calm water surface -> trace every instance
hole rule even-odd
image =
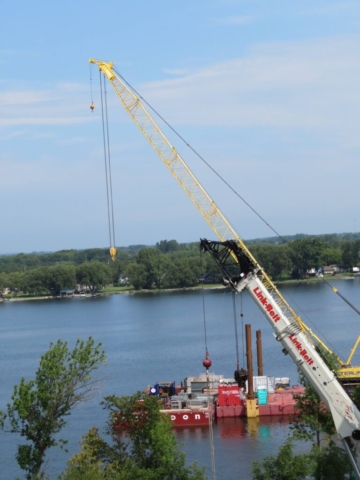
[[[158,381],[180,381],[187,376],[196,375],[204,371],[202,365],[205,349],[204,340],[202,291],[177,293],[116,295],[92,299],[79,298],[0,303],[0,337],[1,375],[0,406],[2,410],[10,399],[14,384],[18,383],[21,377],[32,378],[42,353],[48,349],[50,342],[55,342],[60,338],[73,346],[77,338],[94,337],[96,341],[102,342],[108,358],[108,366],[104,369],[100,396],[76,409],[61,436],[69,440],[69,454],[54,449],[49,455],[48,471],[52,479],[63,470],[70,455],[78,450],[78,443],[82,435],[94,424],[102,429],[106,418],[99,405],[102,396],[110,394],[128,395]],[[244,419],[225,419],[214,426],[215,458],[218,479],[251,479],[251,463],[276,452],[288,433],[287,420],[273,417],[249,422]],[[322,333],[328,345],[346,359],[360,331],[360,318],[324,284],[320,283],[285,287],[281,291],[302,319],[317,333]],[[212,371],[231,378],[236,364],[232,294],[219,289],[205,292],[205,312],[209,353],[213,363]],[[245,293],[241,301],[237,297],[237,317],[242,303],[244,323],[251,323],[254,339],[257,328],[262,331],[265,374],[276,376],[290,376],[292,383],[297,384],[297,371],[290,358],[283,355],[264,316]],[[211,472],[208,429],[204,427],[179,429],[176,434],[182,449],[186,452],[189,463],[197,459],[199,465],[206,465],[208,476]],[[14,457],[18,440],[15,435],[0,433],[0,478],[11,479],[21,475]],[[332,282],[351,302],[360,308],[360,279]],[[356,353],[352,363],[360,364],[360,353]],[[245,360],[240,337],[240,362]],[[240,333],[243,329],[239,319],[238,324]]]

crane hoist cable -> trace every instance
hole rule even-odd
[[[243,292],[240,292],[240,312],[241,324],[241,328],[242,332],[244,332],[244,322],[243,303]],[[242,351],[243,361],[243,365],[245,365],[245,341],[243,333],[242,335]]]
[[[209,369],[212,363],[209,357],[207,341],[207,332],[206,317],[205,300],[204,283],[202,280],[202,295],[203,317],[204,334],[205,346],[205,358],[203,364],[206,369],[207,391],[207,405],[208,411],[209,438],[211,461],[211,466],[212,474],[211,479],[216,480],[215,453],[214,443],[213,428],[213,420],[212,401],[210,389],[210,384]],[[203,253],[200,249],[200,266],[202,272],[203,270],[203,266],[202,257]]]
[[[114,261],[116,258],[115,236],[113,198],[112,186],[111,163],[109,131],[108,118],[107,99],[106,82],[102,80],[102,73],[100,70],[100,86],[101,102],[102,124],[103,138],[104,160],[105,167],[106,187],[108,221],[110,252],[111,259]]]
[[[240,370],[239,348],[238,335],[237,321],[236,310],[236,301],[235,292],[232,292],[233,309],[234,325],[235,340],[236,354],[236,360],[237,370]]]
[[[92,79],[92,64],[89,64],[90,82],[90,87],[91,101],[90,108],[93,113],[95,106],[94,108],[93,97]]]
[[[204,281],[202,281],[202,289],[201,287],[202,294],[202,298],[203,318],[204,338],[205,344],[205,349],[206,359],[208,359],[209,353],[208,354],[207,335],[206,314],[205,302],[204,285]],[[200,249],[199,251],[200,257],[200,266],[202,272],[204,270],[203,265],[203,253]]]

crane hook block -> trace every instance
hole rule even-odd
[[[116,249],[115,247],[111,247],[110,250],[110,254],[112,261],[115,261],[116,257]]]
[[[92,102],[90,106],[91,111],[93,112],[94,108],[95,108],[93,102]]]

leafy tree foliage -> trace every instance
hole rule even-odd
[[[289,275],[292,267],[290,256],[290,251],[286,245],[256,245],[250,248],[251,252],[259,262],[264,268],[267,273],[276,281],[284,275]]]
[[[179,451],[177,444],[169,419],[160,412],[160,405],[156,399],[140,392],[129,397],[110,396],[105,398],[104,406],[109,412],[109,421],[107,427],[107,433],[112,439],[112,443],[108,444],[100,435],[96,428],[92,428],[83,438],[80,452],[72,457],[63,476],[63,480],[88,479],[115,479],[130,480],[134,479],[145,480],[204,480],[204,469],[199,469],[195,463],[188,468],[185,463],[185,455]]]
[[[180,246],[176,240],[169,240],[171,241],[165,240],[161,240],[161,241],[156,243],[156,248],[162,251],[160,252],[166,254],[164,253],[174,252],[178,250]]]
[[[310,454],[294,455],[293,450],[293,441],[289,438],[286,443],[279,449],[278,455],[265,457],[262,463],[254,462],[252,470],[254,480],[302,480],[307,478],[311,474],[315,467],[313,458]]]
[[[299,417],[295,417],[293,423],[294,435],[296,439],[303,440],[309,440],[313,442],[320,448],[321,446],[321,440],[324,439],[323,434],[330,436],[336,432],[331,414],[327,409],[314,389],[305,378],[306,377],[301,376],[301,384],[306,387],[304,394],[295,396],[296,400],[296,409],[300,412]]]
[[[295,438],[305,440],[311,440],[320,450],[321,444],[321,439],[326,438],[322,435],[326,434],[328,438],[336,432],[335,426],[331,415],[310,383],[303,374],[299,371],[299,383],[305,387],[305,392],[301,395],[294,395],[294,398],[297,400],[295,408],[300,412],[299,416],[294,418],[293,423],[294,434]],[[340,366],[338,359],[335,355],[327,351],[322,347],[318,345],[317,349],[324,361],[332,371],[337,372]]]
[[[16,458],[21,469],[25,471],[27,480],[41,477],[46,453],[49,448],[57,445],[64,446],[66,440],[57,438],[59,433],[67,423],[67,419],[73,408],[93,395],[96,382],[91,375],[105,362],[105,353],[100,350],[101,344],[96,345],[91,337],[86,341],[78,340],[73,350],[69,350],[67,343],[60,340],[55,344],[51,343],[48,351],[41,357],[39,366],[33,381],[22,378],[20,384],[14,387],[14,392],[11,398],[12,402],[7,405],[7,412],[0,412],[0,425],[3,430],[17,433],[26,439],[27,443],[19,445]]]
[[[337,446],[332,440],[325,446],[321,447],[313,445],[310,453],[294,455],[293,451],[294,443],[294,439],[290,437],[280,449],[277,455],[265,457],[262,463],[254,462],[252,471],[254,480],[302,480],[308,478],[313,478],[317,480],[336,480],[350,477],[352,470],[351,466],[345,451]]]
[[[294,278],[304,278],[308,269],[313,268],[317,269],[322,266],[321,257],[322,253],[326,246],[325,241],[319,237],[314,238],[306,237],[305,238],[296,240],[289,244],[291,260],[292,260],[293,268],[292,274]]]
[[[93,261],[91,262],[86,262],[77,267],[76,272],[76,279],[79,284],[85,285],[92,291],[105,286],[108,285],[111,279],[111,272],[110,268],[106,265],[98,261]]]
[[[146,283],[147,279],[147,275],[146,268],[144,265],[135,263],[130,263],[126,269],[125,274],[130,280],[132,284],[136,290],[142,289]]]
[[[161,284],[161,279],[163,272],[164,262],[160,250],[151,248],[146,248],[139,251],[137,255],[136,260],[137,264],[143,266],[146,272],[145,282],[142,288],[151,289],[154,284],[159,289]]]
[[[351,242],[345,243],[342,247],[342,261],[346,266],[350,268],[351,267],[358,266],[360,261],[360,240],[356,240],[355,242]]]
[[[357,385],[352,392],[351,395],[353,401],[359,410],[360,410],[360,385]]]
[[[133,286],[137,289],[189,287],[198,283],[198,279],[206,273],[212,277],[215,283],[222,283],[222,273],[210,255],[205,255],[200,259],[198,242],[187,244],[180,244],[175,240],[162,240],[153,248],[140,245],[118,248],[117,259],[109,264],[109,254],[107,249],[67,250],[51,253],[0,256],[0,289],[8,287],[12,290],[17,289],[29,294],[53,294],[62,289],[75,288],[75,281],[98,287],[103,286],[110,282],[117,283],[120,275],[124,274],[132,280]],[[295,278],[305,278],[308,268],[317,268],[332,264],[342,264],[348,268],[360,265],[360,234],[331,234],[315,237],[300,234],[292,237],[284,237],[291,242],[284,245],[277,245],[279,238],[259,239],[247,242],[254,256],[275,281],[287,278],[290,274]],[[96,273],[94,266],[89,264],[102,265]],[[72,267],[76,268],[76,281],[74,280]],[[103,266],[107,271],[105,276]]]
[[[311,453],[313,459],[314,467],[312,475],[316,480],[336,480],[346,478],[351,478],[352,468],[348,458],[344,450],[340,448],[331,440],[326,446],[321,448],[316,445],[313,446]]]
[[[75,273],[76,271],[74,265],[67,265],[66,264],[48,267],[41,267],[27,271],[20,277],[18,276],[14,278],[13,284],[20,288],[24,293],[37,294],[57,294],[62,289],[70,289],[75,287],[76,280]],[[15,276],[15,274],[10,274],[9,276]]]

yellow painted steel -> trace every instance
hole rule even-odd
[[[117,254],[116,248],[112,246],[111,248],[110,246],[110,254],[112,261],[115,261],[116,259],[116,252]]]
[[[359,335],[353,347],[347,360],[346,365],[350,365],[352,358],[359,344],[360,340],[360,335]],[[360,367],[359,368],[360,370]]]
[[[336,359],[340,366],[338,371],[336,373],[338,378],[342,381],[351,381],[360,380],[360,366],[352,366],[351,361],[360,341],[360,334],[358,337],[351,351],[346,363],[343,361],[327,347],[327,346],[307,325],[303,323],[304,328],[319,345],[332,355],[334,355]]]
[[[123,106],[158,155],[210,226],[221,241],[235,239],[238,245],[258,269],[258,276],[263,284],[289,321],[294,330],[306,332],[303,323],[286,301],[251,253],[242,240],[194,175],[176,150],[169,141],[139,99],[115,72],[113,63],[90,58],[89,62],[97,65],[110,82]]]
[[[246,414],[247,418],[255,418],[259,416],[259,407],[257,403],[256,399],[247,399],[246,402]]]

